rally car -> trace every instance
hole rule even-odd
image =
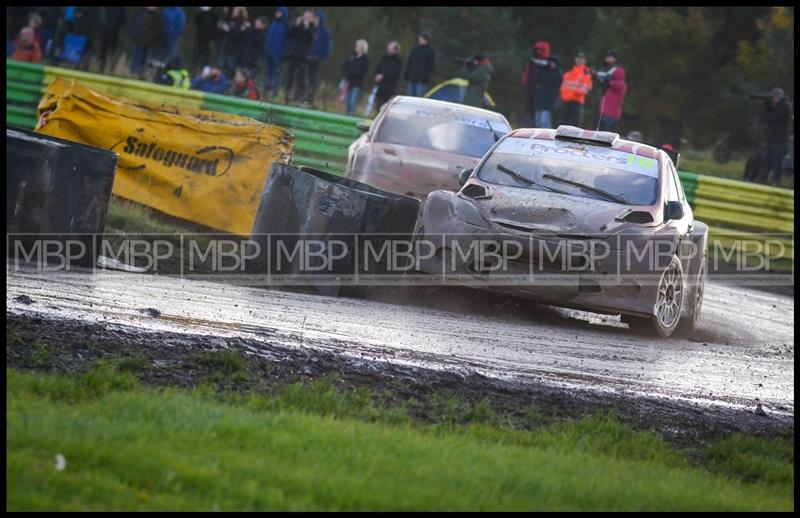
[[[630,327],[668,337],[677,329],[693,330],[700,316],[707,265],[706,250],[708,227],[694,219],[681,185],[673,158],[663,150],[620,138],[616,133],[589,131],[563,125],[555,129],[516,129],[499,140],[473,169],[465,169],[460,176],[461,189],[456,192],[441,190],[428,194],[413,240],[427,245],[433,253],[418,253],[417,269],[456,282],[533,298],[550,304],[621,316]]]
[[[357,127],[366,133],[349,146],[345,177],[370,184],[374,187],[424,200],[429,192],[440,189],[458,190],[458,175],[462,169],[474,167],[483,156],[500,138],[511,130],[508,120],[499,113],[456,103],[416,97],[396,96],[385,104],[372,124],[359,123]]]

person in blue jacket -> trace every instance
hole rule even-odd
[[[205,67],[201,75],[194,78],[191,82],[191,89],[199,90],[210,93],[225,94],[228,87],[228,80],[222,69],[215,67]]]
[[[318,78],[320,66],[330,54],[332,49],[332,36],[329,30],[324,25],[325,17],[324,12],[320,10],[315,13],[314,24],[316,28],[314,39],[311,50],[307,59],[308,65],[307,71],[308,75],[306,94],[303,101],[307,103],[312,103],[315,95],[318,84]]]
[[[273,98],[277,96],[280,84],[280,71],[286,48],[286,43],[288,31],[288,7],[278,7],[275,12],[273,19],[268,27],[265,42],[265,95]]]
[[[180,41],[186,27],[186,15],[183,7],[165,7],[163,12],[164,24],[164,38],[163,61],[169,61],[176,56]]]

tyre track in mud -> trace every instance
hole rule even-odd
[[[367,362],[383,362],[467,374],[472,373],[516,383],[612,394],[616,397],[643,397],[750,413],[760,403],[770,417],[794,424],[794,297],[708,284],[700,328],[688,339],[656,339],[635,334],[613,317],[553,308],[463,288],[447,288],[435,293],[420,287],[364,298],[336,298],[284,290],[251,288],[171,277],[102,271],[92,274],[7,271],[7,312],[12,315],[39,315],[48,319],[76,320],[112,327],[122,326],[144,333],[172,333],[246,339],[256,353],[269,354],[270,344],[328,352]]]

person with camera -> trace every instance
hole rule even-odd
[[[760,112],[760,117],[764,127],[762,151],[759,163],[757,181],[761,183],[770,183],[774,185],[779,185],[783,171],[783,160],[786,154],[791,120],[791,109],[783,90],[779,88],[773,88],[768,98],[764,100]]]
[[[540,84],[540,78],[543,72],[549,67],[550,45],[547,41],[538,41],[532,46],[531,55],[526,65],[522,78],[522,82],[524,90],[525,104],[525,111],[523,121],[524,127],[532,127],[536,125],[536,121],[535,114],[536,94]]]
[[[188,70],[184,67],[180,56],[175,56],[164,66],[160,67],[153,81],[157,84],[161,84],[183,90],[188,90],[191,83]]]
[[[574,59],[574,67],[564,74],[563,81],[560,91],[563,107],[561,124],[579,127],[581,126],[581,112],[587,95],[592,88],[592,71],[586,64],[586,59],[583,52],[579,52]]]
[[[613,131],[614,127],[621,117],[622,112],[621,107],[627,91],[627,86],[624,68],[620,62],[618,53],[614,49],[606,52],[605,61],[610,68],[605,71],[596,72],[595,76],[601,87],[602,95],[600,104],[598,129],[601,131]]]
[[[483,107],[485,94],[488,88],[488,85],[494,70],[490,62],[489,58],[481,54],[475,54],[473,57],[465,61],[458,77],[468,80],[468,82],[462,104],[479,107]]]
[[[535,99],[535,127],[540,128],[552,128],[552,116],[562,83],[563,75],[559,67],[559,58],[555,55],[551,55],[548,59],[548,67],[540,73]]]
[[[314,24],[315,14],[313,10],[307,8],[303,14],[295,19],[294,24],[289,30],[287,40],[287,47],[285,59],[287,63],[287,78],[284,96],[284,103],[288,104],[290,99],[296,102],[302,101],[306,90],[308,59],[314,40],[316,28]]]
[[[191,83],[191,89],[199,90],[210,93],[225,94],[228,87],[228,80],[221,68],[205,66],[200,76],[195,77]]]

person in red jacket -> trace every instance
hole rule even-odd
[[[618,52],[611,50],[606,55],[605,61],[611,68],[604,72],[598,72],[597,77],[602,87],[603,91],[600,106],[600,110],[599,131],[612,131],[615,125],[619,120],[622,114],[621,109],[622,104],[627,91],[627,84],[625,80],[625,72],[619,60]]]
[[[237,68],[235,71],[234,81],[232,86],[233,90],[233,95],[237,97],[250,99],[251,100],[259,100],[259,93],[254,80],[250,76],[249,71],[243,68]]]
[[[584,54],[581,52],[576,55],[574,62],[574,67],[564,74],[560,93],[563,104],[562,119],[561,124],[581,127],[581,111],[587,95],[592,87],[592,81],[591,70],[586,64],[586,59]]]
[[[38,42],[36,41],[34,29],[30,25],[21,29],[15,41],[16,47],[10,59],[35,63],[40,63],[42,56],[41,50]]]

